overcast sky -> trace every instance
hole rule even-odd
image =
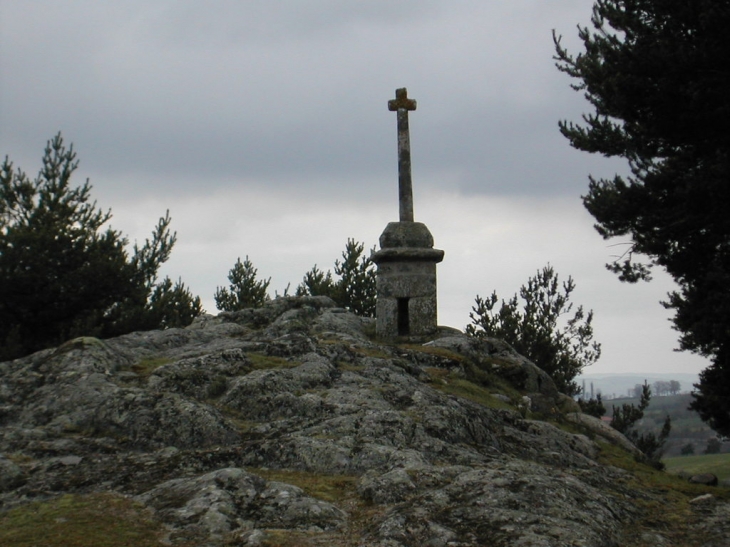
[[[586,0],[307,0],[160,0],[99,2],[95,0],[0,0],[0,152],[31,175],[38,172],[45,142],[60,130],[79,156],[78,184],[89,178],[99,207],[113,210],[112,226],[141,243],[168,208],[179,240],[163,273],[182,280],[202,299],[207,312],[217,313],[212,296],[238,258],[248,256],[275,291],[293,290],[313,264],[330,269],[350,236],[372,248],[388,221],[398,220],[396,118],[386,107],[398,87],[406,87],[419,108],[410,114],[415,220],[426,223],[446,257],[439,267],[439,323],[464,329],[476,295],[508,297],[549,262],[564,279],[572,275],[577,285],[573,301],[595,311],[595,337],[603,346],[602,360],[585,372],[697,372],[709,363],[691,354],[673,352],[677,337],[660,302],[673,287],[666,275],[636,286],[622,284],[603,266],[626,247],[599,238],[581,201],[590,175],[608,177],[625,170],[624,164],[573,150],[557,129],[558,120],[579,120],[589,105],[553,63],[552,28],[573,53],[580,49],[576,26],[589,24],[591,3]]]

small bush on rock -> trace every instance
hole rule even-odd
[[[335,260],[334,272],[339,278],[336,282],[330,271],[324,272],[318,269],[317,264],[305,275],[303,281],[296,290],[296,296],[327,296],[331,298],[339,305],[358,315],[366,317],[374,317],[376,304],[376,293],[375,270],[371,257],[363,255],[365,245],[349,238],[342,254],[342,262]]]
[[[584,368],[596,362],[601,355],[600,344],[593,341],[592,311],[585,312],[580,305],[566,322],[562,319],[573,311],[573,304],[568,301],[576,285],[571,277],[561,285],[557,274],[549,264],[521,287],[519,294],[508,301],[502,300],[500,307],[495,311],[498,300],[496,292],[486,299],[478,297],[470,315],[472,323],[466,327],[466,332],[472,336],[497,338],[505,341],[551,376],[560,391],[569,395],[576,395],[581,389],[573,380]]]
[[[631,404],[624,404],[619,407],[613,407],[613,415],[611,426],[623,434],[644,454],[651,465],[658,469],[663,469],[664,465],[660,460],[663,453],[665,443],[671,431],[671,418],[667,415],[663,426],[659,433],[649,432],[639,433],[635,426],[643,418],[644,410],[648,407],[651,397],[651,389],[646,381],[642,387],[642,393],[638,407]]]
[[[595,399],[586,400],[582,399],[578,399],[578,403],[583,413],[599,418],[600,418],[606,413],[606,409],[602,402],[602,398],[600,392]]]
[[[257,280],[257,270],[247,256],[242,263],[239,256],[235,265],[229,272],[228,279],[231,284],[228,289],[218,287],[214,296],[217,309],[224,311],[236,311],[249,308],[261,308],[270,297],[267,292],[271,279]]]

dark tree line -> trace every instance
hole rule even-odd
[[[325,272],[319,269],[316,264],[305,275],[295,292],[295,296],[329,296],[340,306],[358,315],[365,317],[375,317],[376,289],[374,264],[368,255],[364,254],[364,244],[348,238],[341,260],[337,259],[334,264],[334,274],[329,270]],[[257,278],[258,272],[247,256],[242,264],[240,258],[230,271],[228,277],[230,284],[228,288],[218,288],[215,295],[216,306],[219,310],[230,311],[263,306],[270,297],[268,293],[270,278],[263,280]]]

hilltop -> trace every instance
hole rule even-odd
[[[693,486],[636,462],[634,449],[598,420],[578,414],[574,401],[558,393],[548,375],[499,340],[475,340],[454,329],[442,329],[433,340],[404,344],[381,344],[373,340],[374,321],[350,314],[323,296],[273,299],[262,308],[202,317],[187,328],[135,333],[106,340],[82,337],[0,366],[0,543],[11,547],[41,543],[45,545],[302,546],[502,546],[506,547],[716,545],[730,543],[730,503],[725,489]]]

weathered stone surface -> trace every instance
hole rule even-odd
[[[689,501],[690,504],[696,504],[708,502],[714,500],[715,497],[711,494],[708,493],[694,498]]]
[[[730,545],[730,504],[722,501],[714,497],[708,498],[691,505],[692,515],[691,513],[692,522],[688,536],[695,542],[703,547],[717,547]]]
[[[324,335],[330,335],[344,340],[348,337],[360,342],[367,340],[366,330],[374,330],[374,319],[370,318],[363,318],[347,312],[341,308],[333,308],[325,310],[317,316],[313,323],[314,330]]]
[[[614,525],[617,517],[629,518],[631,510],[628,504],[618,503],[599,489],[591,486],[571,475],[528,462],[513,460],[492,462],[477,469],[449,468],[425,471],[425,487],[419,488],[420,470],[408,474],[410,489],[416,492],[404,503],[389,511],[372,537],[372,546],[432,544],[448,545],[450,541],[457,545],[619,545],[620,534]],[[402,488],[403,478],[394,482]],[[582,510],[573,512],[580,505]]]
[[[416,110],[416,100],[408,99],[406,88],[396,89],[396,99],[388,101],[389,110],[397,112],[398,140],[399,198],[399,215],[401,221],[413,221],[413,204],[411,170],[410,144],[408,120],[408,111]]]
[[[434,240],[432,235],[425,224],[418,222],[390,222],[381,235],[379,241],[381,249],[396,248],[422,248],[429,249],[433,248]]]
[[[415,338],[433,335],[437,330],[437,297],[436,264],[443,260],[444,252],[433,248],[433,238],[427,227],[422,223],[412,222],[412,218],[407,221],[389,223],[380,237],[381,250],[374,253],[371,258],[377,266],[376,281],[377,302],[376,307],[377,326],[376,331],[380,339],[394,339],[398,337],[411,337]]]
[[[0,492],[4,492],[12,490],[25,482],[25,476],[21,468],[11,461],[1,455],[0,456]]]
[[[162,520],[176,529],[176,537],[181,539],[202,541],[221,540],[233,530],[249,530],[259,528],[278,528],[310,530],[314,529],[325,530],[342,527],[347,519],[346,514],[332,504],[306,496],[301,489],[291,485],[265,480],[240,468],[225,468],[193,478],[170,480],[137,497],[140,502],[155,509]]]
[[[327,298],[286,298],[273,301],[263,308],[201,318],[188,328],[133,334],[103,341],[86,337],[0,366],[0,510],[69,493],[113,492],[133,497],[168,527],[170,545],[271,545],[290,535],[289,545],[379,547],[445,546],[600,547],[626,544],[647,507],[664,505],[663,491],[638,491],[629,472],[600,464],[604,432],[589,417],[562,412],[567,403],[544,373],[499,341],[476,341],[450,329],[426,345],[378,345],[367,336],[373,325],[338,308]],[[720,546],[729,535],[728,503],[719,497],[690,504],[694,528]],[[509,396],[488,384],[469,384],[475,370],[512,383]],[[567,418],[585,435],[566,431],[558,425]],[[667,537],[664,528],[643,531],[647,538]],[[525,418],[546,415],[552,422]],[[522,408],[524,397],[532,409]]]

